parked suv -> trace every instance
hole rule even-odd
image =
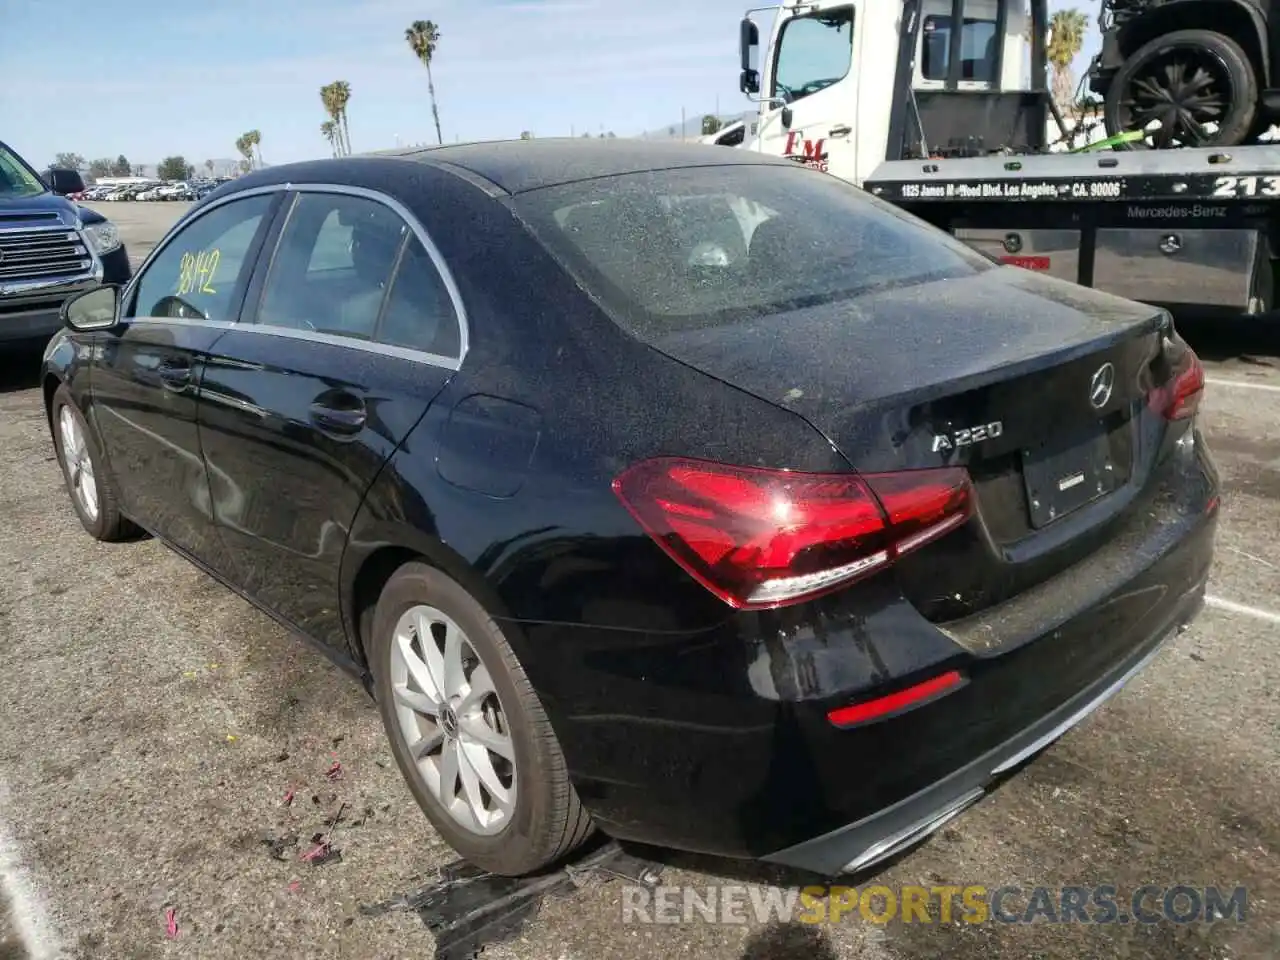
[[[78,171],[52,168],[42,177],[14,151],[0,141],[0,351],[14,342],[48,338],[61,327],[60,306],[72,294],[105,283],[126,283],[130,277],[129,259],[116,227],[101,214],[71,202],[66,195],[84,192],[85,186]]]

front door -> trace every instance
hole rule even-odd
[[[237,562],[235,583],[313,638],[341,649],[346,639],[338,606],[340,567],[353,517],[381,469],[461,363],[463,313],[455,294],[447,287],[426,233],[376,196],[301,186],[289,196],[292,204],[272,257],[263,256],[252,283],[244,322],[216,341],[201,384],[199,423],[218,529]]]
[[[275,197],[259,194],[213,207],[180,227],[148,261],[124,295],[121,324],[101,338],[91,382],[91,413],[102,435],[124,513],[140,525],[185,550],[197,552],[217,565],[209,550],[212,531],[208,484],[197,437],[196,398],[207,350],[237,317],[256,248],[271,218]]]
[[[766,103],[757,131],[762,151],[790,157],[800,162],[851,180],[856,176],[856,137],[859,70],[854,58],[856,21],[854,4],[826,5],[815,11],[789,18],[782,26],[773,47],[765,93],[786,103]]]

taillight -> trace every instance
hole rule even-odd
[[[1173,370],[1166,384],[1151,391],[1150,398],[1151,407],[1171,421],[1186,419],[1194,416],[1198,410],[1205,386],[1205,374],[1203,366],[1195,351],[1175,334],[1165,342],[1165,351]]]
[[[942,536],[963,524],[971,514],[973,497],[967,470],[958,467],[877,474],[819,474],[734,466],[684,458],[662,457],[639,462],[612,483],[615,493],[648,534],[696,580],[735,609],[766,609],[809,599],[889,566],[896,558]]]

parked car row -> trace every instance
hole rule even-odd
[[[96,201],[171,201],[178,200],[193,201],[203,198],[228,178],[219,178],[169,182],[153,181],[122,185],[116,184],[97,186],[85,191],[75,199]]]

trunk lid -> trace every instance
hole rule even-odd
[[[939,621],[973,613],[1057,572],[1097,548],[1145,478],[1164,427],[1162,418],[1147,409],[1148,395],[1161,376],[1158,360],[1168,315],[1156,308],[1008,267],[967,277],[878,292],[840,302],[658,338],[653,345],[670,356],[792,411],[819,429],[857,470],[867,473],[964,464],[974,482],[978,508],[971,524],[913,556],[901,576],[920,581],[911,598],[926,615]]]

